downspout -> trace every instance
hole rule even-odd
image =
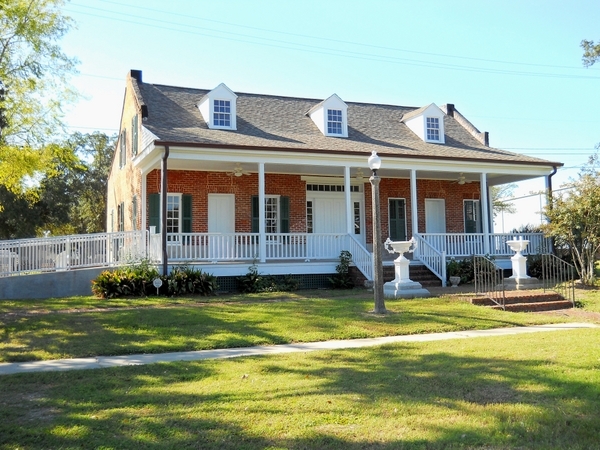
[[[169,146],[164,146],[165,150],[162,157],[161,170],[162,175],[161,184],[161,223],[162,257],[163,268],[162,271],[164,277],[168,275],[168,264],[167,241],[167,192],[168,188],[167,183],[167,170],[168,166],[167,162],[169,155]]]
[[[553,172],[546,176],[546,194],[547,208],[551,210],[553,206],[552,183],[552,177],[557,173],[558,167],[553,165]],[[550,253],[554,254],[555,245],[553,237],[550,242],[551,247],[549,250]]]

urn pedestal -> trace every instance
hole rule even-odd
[[[404,253],[415,251],[415,241],[392,241],[388,238],[385,243],[385,248],[390,253],[399,253],[399,257],[394,260],[395,272],[395,279],[384,284],[384,296],[387,298],[409,298],[426,297],[430,296],[430,292],[422,287],[420,283],[410,280],[409,275],[409,269],[410,261],[404,255]]]
[[[512,258],[511,256],[512,268],[512,276],[504,280],[505,286],[510,289],[515,289],[519,290],[536,288],[542,286],[537,278],[528,276],[526,266],[526,257],[521,252],[526,249],[529,243],[529,240],[523,240],[521,236],[520,238],[507,241],[506,242],[512,250],[516,252]]]

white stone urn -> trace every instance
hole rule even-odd
[[[400,255],[394,260],[395,272],[395,279],[384,284],[384,296],[387,298],[405,298],[428,297],[430,294],[428,290],[424,289],[420,283],[410,280],[409,275],[409,271],[410,261],[404,255],[405,253],[412,252],[416,249],[416,242],[413,238],[409,241],[392,241],[388,238],[383,245],[389,253],[397,253]]]
[[[416,242],[412,239],[409,241],[391,241],[389,237],[384,243],[385,249],[390,253],[398,253],[399,257],[394,260],[395,270],[395,278],[392,282],[398,283],[407,282],[411,282],[409,275],[409,269],[410,261],[403,255],[408,252],[413,252],[416,248]]]
[[[519,239],[514,239],[505,242],[511,249],[517,253],[511,258],[513,275],[509,278],[518,279],[525,279],[529,278],[526,272],[526,257],[522,255],[522,251],[526,249],[529,243],[529,240],[523,240],[522,236],[520,236]]]
[[[457,288],[461,280],[461,277],[459,276],[451,276],[450,275],[449,280],[451,284],[451,287],[456,288]]]

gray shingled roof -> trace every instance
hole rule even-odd
[[[440,157],[460,159],[515,162],[554,165],[558,164],[544,160],[484,146],[453,118],[445,115],[445,144],[433,144],[424,142],[409,129],[401,120],[403,116],[419,108],[410,107],[346,102],[348,106],[348,138],[325,137],[305,113],[323,100],[237,93],[237,131],[208,129],[196,105],[210,90],[195,89],[143,83],[132,80],[139,103],[147,105],[148,116],[143,125],[163,142],[259,148],[265,148],[331,152],[359,152],[363,154],[375,150],[381,155],[419,157]]]

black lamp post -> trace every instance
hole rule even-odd
[[[383,314],[387,312],[385,307],[383,287],[383,270],[381,246],[381,231],[380,202],[379,189],[380,179],[377,174],[377,170],[381,167],[381,159],[374,150],[368,160],[368,164],[373,174],[369,179],[372,186],[372,206],[373,228],[373,243],[374,265],[374,313],[379,314]]]

